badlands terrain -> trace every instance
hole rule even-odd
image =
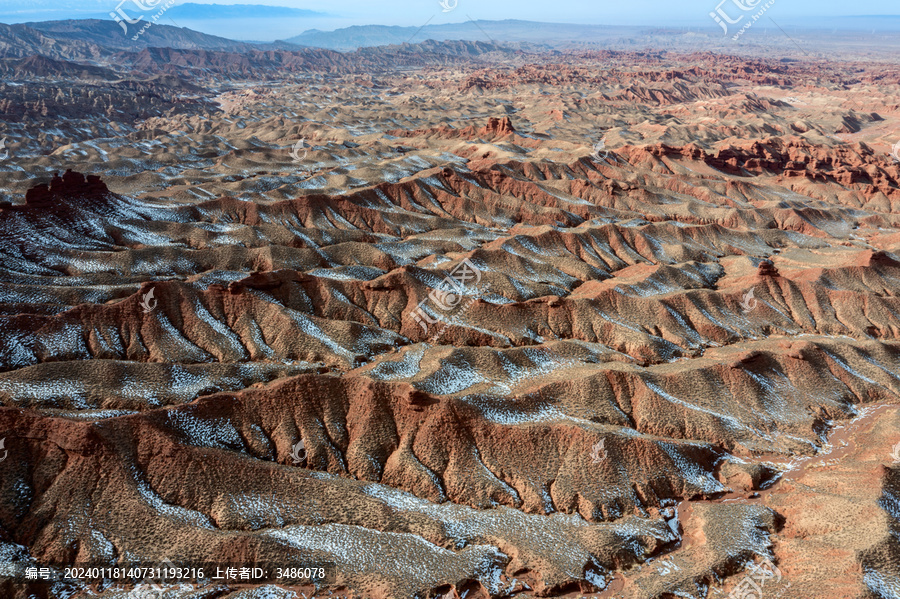
[[[487,41],[402,43],[350,52],[233,46],[126,50],[22,27],[2,26],[0,104],[0,377],[0,549],[8,575],[0,584],[2,597],[220,599],[314,597],[487,599],[505,597],[722,598],[758,583],[765,598],[900,598],[900,154],[899,65],[889,60],[800,54],[790,59],[665,51],[551,51]],[[24,579],[23,568],[165,562],[328,565],[329,575],[314,582],[162,584],[153,592],[116,581]]]

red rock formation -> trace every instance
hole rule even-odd
[[[71,199],[101,199],[109,193],[107,186],[101,181],[100,177],[93,175],[84,176],[83,174],[67,170],[62,177],[55,174],[50,184],[41,184],[30,189],[26,195],[26,203],[21,209],[38,210],[53,209],[61,202]]]
[[[513,134],[516,132],[509,118],[508,117],[498,118],[491,117],[487,125],[478,131],[479,135],[486,137],[499,137]]]

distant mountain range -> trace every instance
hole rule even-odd
[[[430,39],[437,41],[452,40],[469,40],[542,44],[557,48],[602,45],[614,41],[666,32],[692,31],[702,36],[708,35],[715,39],[721,38],[721,32],[712,21],[705,27],[614,26],[598,25],[549,23],[515,20],[490,21],[486,19],[461,23],[407,27],[377,25],[355,26],[330,31],[310,30],[285,40],[290,43],[346,51],[359,48],[395,44],[406,42],[414,43]],[[900,32],[900,16],[857,16],[839,18],[833,17],[787,18],[779,21],[782,26],[798,30],[834,30],[850,32]]]
[[[103,49],[90,42],[73,39],[58,38],[52,35],[24,25],[8,25],[0,23],[0,58],[16,59],[36,55],[47,57],[52,59],[75,60],[95,60],[103,55]]]
[[[484,20],[470,21],[461,23],[407,27],[374,25],[349,27],[328,32],[313,29],[284,41],[296,44],[345,51],[366,47],[395,44],[407,42],[414,43],[430,39],[435,41],[464,40],[540,43],[556,46],[561,45],[602,42],[637,33],[647,28],[545,23],[517,20],[490,21]]]
[[[484,20],[418,27],[357,26],[328,31],[312,29],[283,41],[269,42],[244,42],[208,34],[184,27],[155,22],[139,36],[134,35],[149,19],[145,18],[137,24],[128,24],[126,28],[111,19],[93,19],[44,21],[13,25],[0,24],[0,57],[21,58],[37,54],[53,59],[74,60],[93,60],[103,53],[103,49],[134,52],[147,48],[168,48],[186,50],[209,50],[239,53],[264,50],[296,51],[305,48],[319,48],[342,52],[381,46],[401,47],[405,44],[418,44],[428,41],[461,41],[504,45],[508,50],[525,49],[529,46],[559,49],[677,49],[687,51],[729,50],[718,27],[664,28],[542,23],[517,20],[490,21]],[[838,37],[863,35],[871,40],[870,31],[891,32],[900,31],[900,17],[884,16],[880,17],[850,17],[840,20],[818,17],[795,22],[789,19],[780,20],[779,25],[813,42],[819,30],[839,30]],[[196,17],[210,10],[219,18],[239,20],[241,16],[253,11],[258,15],[291,14],[318,15],[312,11],[250,5],[223,6],[188,4],[172,8],[165,17],[178,8],[185,12],[174,14],[173,23],[190,15]]]
[[[190,29],[155,23],[140,36],[136,41],[132,39],[141,25],[130,25],[127,34],[114,20],[91,19],[37,22],[1,27],[9,27],[11,31],[23,36],[29,28],[51,36],[56,39],[90,43],[109,48],[134,50],[146,47],[163,47],[181,49],[225,50],[237,52],[260,48],[258,46],[202,33]],[[22,48],[25,53],[17,55],[24,56],[31,53]]]
[[[312,73],[372,73],[392,71],[398,68],[414,68],[479,64],[488,65],[512,59],[527,51],[526,44],[496,44],[468,41],[424,42],[416,44],[401,44],[343,52],[318,48],[305,48],[284,42],[272,44],[250,44],[207,35],[184,28],[155,24],[135,41],[126,37],[116,23],[96,20],[84,20],[12,25],[0,24],[0,86],[7,82],[76,79],[87,81],[102,81],[129,86],[135,79],[143,85],[177,88],[182,93],[190,90],[190,77],[247,80],[283,80],[285,76]]]
[[[122,50],[138,50],[144,48],[202,49],[235,52],[270,49],[298,50],[302,47],[312,47],[347,52],[362,48],[422,43],[428,40],[441,41],[465,40],[490,44],[503,43],[520,48],[532,44],[554,47],[566,47],[602,44],[641,34],[647,28],[539,23],[515,20],[495,21],[468,21],[463,23],[417,27],[389,27],[377,25],[345,28],[330,32],[311,30],[284,41],[255,43],[237,41],[169,24],[155,23],[135,40],[135,34],[143,24],[127,25],[127,30],[111,19],[79,19],[33,22],[15,25],[0,25],[8,34],[0,36],[0,55],[20,57],[38,53],[54,58],[72,57],[68,52],[53,53],[53,43],[34,38],[39,32],[60,41],[93,45]],[[97,50],[72,47],[79,57],[87,58]],[[181,6],[191,12],[204,5],[190,4]],[[232,15],[239,15],[247,5],[239,5]],[[4,50],[3,37],[13,40]],[[185,17],[176,13],[174,22]]]
[[[465,40],[546,43],[554,46],[598,43],[648,30],[689,30],[715,32],[720,31],[712,19],[699,17],[693,21],[670,25],[663,20],[650,14],[642,24],[624,25],[537,22],[520,20],[483,20],[414,27],[366,24],[329,30],[346,22],[347,16],[306,9],[260,4],[204,4],[189,2],[176,4],[167,9],[162,17],[167,23],[180,25],[183,20],[191,28],[243,40],[282,38],[289,42],[345,51],[363,47],[427,40]],[[109,4],[104,0],[30,0],[26,5],[0,1],[0,22],[32,24],[72,19],[81,20],[92,19],[111,20],[109,14],[116,9],[116,3]],[[778,16],[778,25],[789,28],[858,32],[900,32],[900,15],[815,16]],[[127,1],[122,9],[132,16],[140,16],[139,5]],[[387,4],[384,10],[384,20],[389,20],[396,9]],[[548,7],[547,16],[553,18],[553,7]],[[459,11],[452,16],[462,18]]]
[[[413,36],[417,29],[371,27],[377,35],[347,36],[341,32],[302,35],[287,41],[253,43],[237,41],[167,24],[155,23],[135,40],[135,34],[142,24],[128,25],[127,32],[115,21],[100,19],[76,20],[50,21],[10,25],[0,24],[0,58],[22,58],[33,55],[40,55],[55,59],[73,60],[93,60],[103,54],[104,50],[121,51],[137,51],[147,48],[168,48],[180,50],[201,50],[240,53],[265,50],[299,51],[310,47],[347,52],[379,46],[401,46],[412,37],[412,47],[425,43],[428,48],[437,52],[455,54],[446,47],[440,49],[428,40],[449,41],[467,40],[461,47],[469,48],[473,42],[494,46],[490,38],[495,34],[504,39],[520,39],[528,37],[520,33],[528,27],[517,26],[510,28],[510,33],[503,33],[503,27],[490,27],[490,21],[443,28],[443,35]],[[526,49],[530,44],[515,42],[503,42],[507,50]],[[382,29],[400,29],[399,36]],[[365,43],[353,44],[353,40],[364,39]],[[366,31],[370,28],[350,28]],[[485,33],[480,29],[486,25]]]

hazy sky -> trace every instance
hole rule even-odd
[[[668,20],[687,21],[708,18],[708,13],[714,10],[720,0],[458,0],[458,6],[450,15],[462,11],[476,18],[503,19],[518,19],[602,24],[614,20],[633,24],[656,23]],[[325,0],[303,1],[280,0],[274,3],[350,15],[365,15],[367,20],[379,17],[385,21],[405,21],[411,17],[410,12],[421,13],[441,10],[438,0]],[[900,14],[900,2],[896,0],[865,0],[854,2],[843,0],[777,0],[770,10],[776,10],[784,16],[826,16]]]
[[[671,25],[710,24],[709,13],[716,8],[720,0],[458,0],[455,10],[443,13],[438,0],[178,0],[209,4],[268,4],[310,9],[329,13],[329,18],[310,23],[311,27],[324,28],[362,24],[420,25],[428,18],[434,16],[434,23],[464,21],[470,16],[475,19],[511,19],[600,24]],[[900,15],[900,2],[896,0],[863,0],[855,2],[844,0],[776,0],[768,14],[794,19],[810,17],[857,15]],[[87,13],[104,13],[115,8],[120,0],[0,0],[0,15],[46,11],[55,15],[68,11],[76,18]],[[743,1],[755,4],[758,0],[726,0],[727,4]],[[455,0],[444,0],[450,4]]]

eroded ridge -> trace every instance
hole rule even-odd
[[[226,51],[146,50],[139,62],[158,75],[165,60],[193,56],[208,77],[191,86],[195,101],[133,122],[119,138],[59,127],[68,145],[52,155],[23,157],[0,208],[0,425],[9,457],[0,464],[0,542],[17,563],[185,560],[329,562],[338,574],[325,585],[293,591],[363,597],[713,597],[730,593],[761,560],[777,568],[781,597],[889,596],[900,578],[896,542],[896,429],[900,349],[898,166],[885,139],[897,120],[896,87],[862,64],[779,63],[699,54],[567,53],[564,67],[545,55],[506,51],[510,69],[485,68],[497,46],[450,44],[443,59],[411,73],[359,74],[384,56],[375,51],[344,55],[252,54],[243,68],[254,75],[277,59],[296,59],[278,68],[310,81],[249,85]],[[167,590],[167,597],[244,597],[245,589],[224,586]],[[123,589],[67,586],[50,595],[119,597]],[[185,84],[158,78],[159,103],[170,102]],[[44,68],[65,74],[65,64],[22,61],[15,73]],[[10,596],[26,598],[35,587],[9,587]],[[84,76],[112,77],[100,67]]]

